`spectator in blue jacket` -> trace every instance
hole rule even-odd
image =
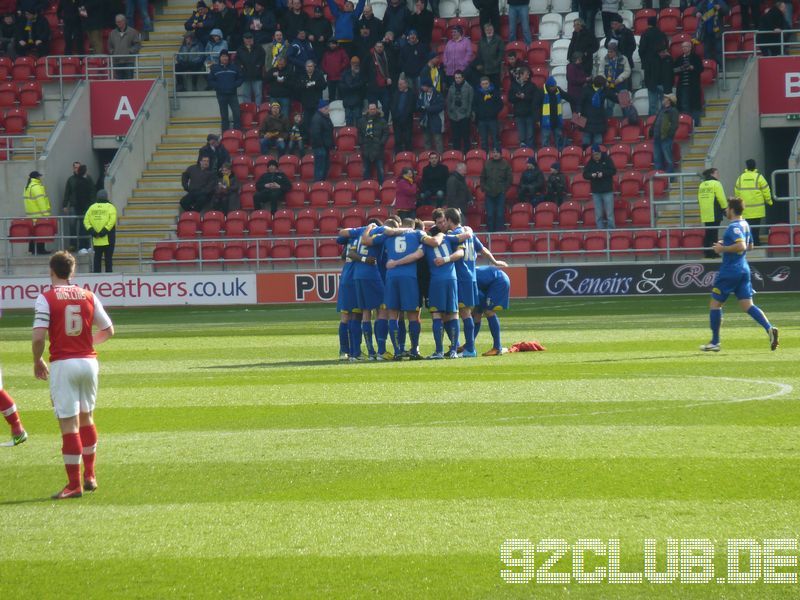
[[[354,6],[352,2],[348,0],[344,5],[343,9],[339,9],[334,0],[327,0],[329,8],[334,17],[334,37],[347,52],[350,57],[354,56],[355,52],[353,43],[356,31],[356,24],[365,6],[366,0],[358,0],[358,4]]]
[[[209,35],[209,40],[205,46],[205,50],[206,54],[205,59],[205,64],[209,67],[214,64],[219,64],[219,55],[222,50],[228,50],[228,43],[223,37],[222,30],[214,28]]]
[[[310,60],[316,62],[317,58],[312,44],[307,39],[307,33],[303,28],[297,31],[297,37],[291,43],[289,47],[287,56],[289,63],[293,66],[295,73],[300,73],[304,72],[306,62]]]
[[[243,75],[238,67],[230,62],[230,57],[227,50],[222,50],[219,56],[219,64],[212,65],[208,78],[209,85],[216,93],[219,106],[223,131],[230,129],[229,108],[233,116],[233,129],[241,129],[240,110],[237,91],[244,81]]]

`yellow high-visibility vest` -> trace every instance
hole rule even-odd
[[[40,180],[33,178],[26,187],[24,193],[24,199],[26,215],[31,218],[44,217],[50,216],[51,212],[51,205],[44,186]]]
[[[724,211],[727,207],[727,200],[721,182],[715,179],[709,179],[701,183],[698,189],[698,201],[700,209],[700,218],[701,222],[706,223],[714,222],[714,202],[716,201]]]
[[[109,202],[97,202],[90,206],[85,215],[84,220],[84,227],[88,230],[99,232],[104,229],[110,231],[115,227],[117,220],[117,212],[115,206]],[[108,235],[100,237],[96,237],[92,236],[93,246],[108,246],[110,242]]]
[[[744,202],[744,211],[741,217],[745,219],[763,218],[766,213],[765,204],[772,205],[772,199],[768,183],[764,177],[756,170],[745,170],[739,177],[736,182],[734,190],[735,196],[741,198]]]

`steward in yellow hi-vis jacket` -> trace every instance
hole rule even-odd
[[[94,250],[94,262],[93,269],[94,273],[100,273],[102,258],[105,257],[105,271],[108,273],[112,272],[112,260],[115,243],[115,228],[117,220],[117,211],[113,204],[109,202],[108,195],[105,190],[99,190],[96,196],[96,202],[88,209],[84,218],[84,227],[92,237]]]
[[[760,245],[760,224],[766,213],[765,204],[772,205],[772,199],[769,186],[765,178],[756,169],[756,161],[748,158],[745,171],[740,175],[735,184],[734,195],[744,201],[744,211],[742,216],[750,225],[754,246]]]
[[[698,189],[698,200],[700,211],[700,219],[706,227],[704,240],[705,254],[706,258],[715,258],[716,254],[712,248],[713,244],[718,238],[718,232],[717,228],[722,220],[723,212],[727,207],[727,199],[722,185],[719,179],[719,170],[711,167],[703,172],[704,181],[700,185]]]
[[[37,171],[32,171],[29,176],[24,192],[24,200],[25,210],[27,217],[33,219],[35,224],[36,218],[47,217],[51,215],[51,205],[44,186],[41,181],[42,175]],[[39,254],[46,254],[45,243],[32,241],[29,242],[29,253],[36,255]]]

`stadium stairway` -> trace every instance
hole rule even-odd
[[[165,76],[171,89],[172,83],[173,64],[172,57],[178,50],[182,42],[182,37],[185,32],[184,25],[187,18],[191,15],[197,4],[196,0],[169,0],[154,18],[154,31],[150,33],[149,40],[142,42],[141,54],[155,54],[164,57]],[[141,64],[146,67],[155,68],[159,67],[159,60],[155,57],[143,57]]]
[[[178,211],[178,202],[184,193],[181,186],[181,173],[197,160],[198,151],[204,143],[208,132],[219,130],[219,116],[190,118],[172,118],[166,132],[141,177],[119,221],[114,261],[121,267],[139,268],[139,248],[142,243],[142,257],[147,259],[151,256],[156,240],[171,237],[175,230],[175,217]]]

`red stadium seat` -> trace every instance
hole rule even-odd
[[[286,208],[290,208],[295,209],[304,207],[306,203],[306,197],[308,193],[308,188],[306,183],[301,181],[292,182],[292,186],[285,196]]]
[[[287,209],[282,209],[274,212],[272,223],[272,233],[277,236],[284,235],[289,235],[294,227],[294,215],[292,211]]]
[[[582,168],[583,156],[583,151],[580,146],[568,146],[561,151],[560,160],[559,160],[562,173],[573,173],[577,172]]]
[[[299,157],[294,155],[284,155],[279,158],[279,170],[281,171],[291,180],[295,178],[300,170],[300,163],[301,161]]]
[[[717,73],[717,64],[715,60],[707,58],[703,60],[704,71],[703,69],[700,76],[701,86],[705,87],[713,84],[716,79]]]
[[[681,247],[682,251],[688,251],[688,255],[694,255],[703,251],[704,251],[704,238],[705,232],[701,229],[690,229],[688,230],[684,230],[681,239]]]
[[[229,267],[239,266],[243,264],[246,253],[246,247],[244,241],[226,242],[222,252],[222,258]]]
[[[396,181],[393,179],[384,180],[384,184],[381,186],[380,193],[380,204],[383,206],[389,206],[394,203],[396,195]]]
[[[17,57],[13,64],[11,71],[11,79],[18,82],[23,82],[33,79],[35,75],[36,58],[32,57],[23,56],[25,57]]]
[[[33,221],[29,219],[16,219],[11,221],[9,228],[9,238],[12,243],[27,243],[33,234]]]
[[[293,258],[294,251],[294,247],[291,241],[285,240],[278,240],[273,243],[269,254],[271,259],[287,261],[289,259]]]
[[[255,182],[247,182],[242,184],[240,195],[240,208],[245,211],[249,211],[254,209]]]
[[[621,197],[625,199],[638,199],[643,187],[643,177],[640,172],[632,171],[628,171],[621,174],[619,178],[619,189]]]
[[[327,181],[323,181],[319,182],[315,182],[311,185],[308,196],[310,206],[320,208],[327,208],[333,195],[333,185]]]
[[[682,21],[682,17],[678,8],[664,8],[659,13],[657,25],[658,28],[669,37],[675,35]]]
[[[395,154],[392,171],[395,175],[399,175],[404,168],[409,168],[416,169],[417,165],[417,159],[415,153],[408,151],[405,151]]]
[[[559,227],[563,229],[570,229],[577,228],[582,214],[582,208],[579,203],[572,201],[566,201],[559,208]]]
[[[337,234],[340,227],[340,211],[334,208],[327,209],[324,209],[320,214],[318,224],[320,235],[333,235]]]
[[[689,139],[693,126],[693,120],[690,114],[681,114],[679,117],[679,123],[674,138],[677,141]]]
[[[319,243],[317,247],[317,256],[321,259],[331,259],[340,260],[342,252],[341,248],[335,241],[327,240]]]
[[[182,219],[177,222],[176,233],[177,237],[181,239],[194,239],[197,235],[200,223],[192,220],[186,220]]]
[[[483,169],[483,166],[487,159],[486,152],[479,149],[473,149],[468,152],[466,156],[467,176],[480,176]]]
[[[630,161],[631,152],[629,144],[616,144],[609,149],[609,157],[612,161],[617,169],[618,170],[624,169]]]
[[[530,66],[539,65],[547,65],[550,57],[550,42],[547,40],[534,40],[529,47],[527,54],[527,59]]]
[[[595,210],[593,206],[586,205],[584,209],[582,216],[582,221],[584,229],[585,228],[593,229],[597,226],[596,221]]]
[[[363,211],[356,207],[347,209],[343,212],[341,222],[341,228],[345,229],[361,227],[365,224],[365,220]]]
[[[336,183],[332,197],[334,207],[347,207],[352,206],[355,202],[356,190],[356,186],[354,182],[348,180]]]
[[[5,116],[5,130],[6,135],[20,135],[24,133],[28,123],[28,119],[27,110],[20,108],[13,108],[8,110]]]
[[[441,158],[441,162],[447,167],[450,172],[454,171],[458,163],[464,162],[465,158],[463,153],[459,151],[453,150],[448,150],[443,153]],[[419,168],[420,173],[421,172],[422,168]]]
[[[19,91],[19,99],[21,107],[29,107],[27,108],[38,106],[42,100],[43,94],[41,85],[39,81],[29,81],[22,84]]]
[[[18,100],[18,93],[19,95],[17,84],[10,82],[0,83],[0,108],[11,108],[16,107]]]
[[[360,206],[374,206],[380,193],[380,186],[377,181],[371,180],[366,180],[361,182],[358,186],[356,194],[356,203]]]
[[[534,251],[537,253],[548,254],[559,250],[558,236],[554,235],[550,235],[546,234],[536,236],[534,242]]]
[[[0,56],[0,81],[5,81],[6,79],[10,79],[11,73],[13,66],[13,61],[10,57],[4,56]]]
[[[355,154],[350,154],[345,165],[346,174],[348,179],[353,180],[360,180],[363,176],[363,161],[360,153],[353,153]]]
[[[536,206],[534,214],[534,228],[538,230],[541,229],[553,229],[557,213],[557,208],[556,204],[549,202],[542,202]]]
[[[630,205],[628,200],[617,197],[614,201],[614,219],[617,227],[625,226],[625,225],[629,219],[630,213]]]
[[[510,218],[510,229],[515,230],[529,230],[531,221],[533,216],[533,208],[531,204],[527,203],[517,203],[512,206]]]
[[[175,258],[175,244],[164,242],[158,242],[154,249],[152,258],[154,262],[172,262]]]
[[[212,219],[208,220],[204,219],[201,225],[200,233],[202,238],[218,238],[222,237],[222,220]]]
[[[196,243],[186,244],[188,243],[182,243],[175,246],[174,261],[182,263],[193,262],[198,259],[198,248]]]
[[[563,253],[572,253],[562,256],[565,258],[575,258],[583,249],[583,238],[582,234],[576,233],[565,233],[560,236],[558,244],[559,246],[559,250]]]
[[[340,152],[351,152],[355,150],[358,138],[358,133],[356,127],[342,127],[336,132],[335,141],[336,149]]]
[[[591,189],[589,181],[584,179],[581,173],[578,173],[573,179],[570,185],[570,192],[573,201],[587,201],[591,196]]]
[[[653,163],[653,151],[651,143],[647,142],[643,142],[634,146],[632,158],[633,168],[636,170],[647,170],[652,169]]]
[[[645,182],[644,186],[645,196],[649,198],[650,192],[650,182],[652,181],[653,191],[655,198],[663,198],[666,194],[670,183],[666,177],[654,177],[655,174],[663,173],[663,171],[649,171],[645,176]]]
[[[624,144],[638,143],[643,135],[643,131],[642,120],[635,124],[625,124],[619,129],[620,141]]]
[[[657,12],[653,9],[641,9],[636,11],[633,24],[633,30],[635,35],[640,36],[647,30],[648,26],[647,22],[648,18],[657,16]]]
[[[232,157],[231,162],[231,169],[234,176],[240,181],[247,181],[251,173],[254,173],[253,162],[249,156],[243,155],[237,155]],[[266,166],[263,170],[266,171]]]
[[[258,110],[255,103],[240,103],[240,118],[242,129],[246,131],[251,129],[257,125],[257,116]]]
[[[517,174],[521,173],[526,170],[529,158],[535,157],[535,151],[531,148],[518,148],[512,152],[511,163],[512,171]]]
[[[652,257],[656,255],[658,248],[658,235],[656,231],[650,230],[645,230],[643,231],[636,231],[633,243],[633,248],[636,250],[635,255],[641,257]]]
[[[266,242],[258,242],[249,244],[246,250],[246,256],[248,260],[253,260],[257,261],[264,260],[268,258],[271,247],[270,243]]]
[[[241,238],[245,236],[246,223],[248,222],[243,218],[231,218],[230,214],[225,223],[225,236],[228,238]]]
[[[632,225],[635,227],[652,227],[651,218],[651,208],[649,200],[645,199],[634,201],[631,211],[631,215]]]
[[[606,255],[607,243],[607,233],[600,231],[593,231],[585,234],[584,241],[584,250],[588,258],[596,258]]]
[[[230,154],[233,155],[237,154],[243,147],[243,134],[241,130],[233,129],[222,132],[221,143]]]
[[[248,225],[249,234],[251,238],[260,237],[266,237],[272,225],[272,216],[270,212],[266,210],[256,210],[251,213]]]
[[[671,257],[674,252],[679,251],[681,244],[681,231],[674,229],[670,230],[663,230],[659,231],[658,247],[662,250],[666,250]]]
[[[252,129],[252,128],[245,131],[243,138],[243,152],[247,155],[256,156],[260,154],[260,143],[261,137],[258,129]]]
[[[507,254],[510,250],[511,242],[509,236],[501,234],[492,234],[488,244],[494,254]]]
[[[366,216],[368,222],[371,219],[377,219],[383,222],[389,215],[388,210],[384,207],[380,206],[376,206],[368,210]]]
[[[612,230],[610,234],[609,248],[612,252],[612,257],[624,257],[629,256],[629,251],[633,245],[633,234],[629,231]]]
[[[301,240],[296,243],[294,250],[294,257],[297,259],[306,260],[315,258],[316,246],[313,240]]]
[[[785,256],[790,254],[791,234],[791,227],[788,225],[771,225],[767,243],[769,256]]]
[[[553,147],[542,147],[537,152],[537,163],[540,169],[545,173],[549,173],[552,163],[559,161],[559,154],[557,149]]]
[[[513,237],[511,241],[510,250],[511,254],[520,255],[531,254],[534,249],[533,235],[522,235]],[[515,258],[529,258],[524,256],[518,256]]]
[[[295,221],[295,229],[297,235],[310,235],[314,233],[318,225],[317,220],[316,211],[312,209],[303,209],[297,213]]]
[[[314,176],[314,159],[313,155],[307,154],[301,158],[300,167],[300,178],[305,181],[309,181],[313,180]]]

